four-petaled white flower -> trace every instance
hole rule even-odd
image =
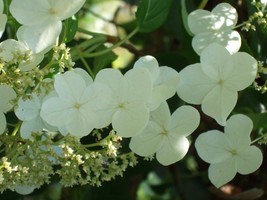
[[[23,121],[20,128],[20,133],[21,137],[25,139],[29,139],[31,136],[32,132],[36,132],[44,130],[54,131],[58,130],[56,128],[51,126],[48,124],[41,118],[40,113],[42,104],[44,97],[44,95],[40,96],[33,94],[31,98],[24,101],[21,97],[18,101],[18,106],[15,110],[15,113],[18,118]]]
[[[113,129],[122,137],[131,137],[139,133],[144,129],[148,122],[149,118],[149,109],[147,105],[147,101],[151,95],[152,89],[152,79],[147,69],[141,68],[130,69],[125,75],[122,75],[120,71],[115,69],[103,69],[96,75],[95,82],[105,84],[109,87],[108,91],[103,91],[103,93],[112,95],[106,101],[106,105],[99,109],[97,114],[99,115],[101,120],[98,125],[98,127],[104,127],[112,123]]]
[[[144,130],[138,135],[131,138],[130,145],[130,149],[135,153],[141,156],[149,156],[156,153],[156,157],[159,162],[163,165],[169,165],[174,163],[182,159],[186,154],[188,150],[189,146],[189,142],[186,137],[192,133],[198,126],[200,121],[200,117],[198,111],[194,108],[190,106],[180,106],[171,116],[167,102],[163,102],[156,110],[152,111],[150,116],[150,120],[148,124]]]
[[[19,23],[22,24],[17,33],[17,36],[20,41],[24,41],[33,51],[34,53],[38,53],[42,51],[52,47],[56,42],[56,40],[60,33],[62,29],[62,21],[72,16],[82,7],[86,0],[58,0],[54,1],[48,0],[13,0],[10,5],[10,12]]]
[[[143,68],[147,69],[150,73],[152,78],[153,84],[152,94],[149,99],[148,101],[148,105],[151,111],[156,109],[162,102],[168,99],[174,95],[177,89],[177,88],[179,81],[179,75],[177,71],[169,67],[165,66],[163,66],[159,67],[159,65],[157,61],[154,57],[148,55],[143,57],[142,57],[134,63],[134,68]]]
[[[206,162],[210,163],[208,171],[209,178],[213,184],[217,187],[219,187],[232,180],[235,176],[237,172],[241,174],[248,174],[253,172],[257,170],[260,166],[263,160],[262,152],[255,146],[251,146],[250,134],[252,130],[253,126],[251,119],[246,116],[241,114],[237,114],[230,117],[226,124],[225,129],[225,133],[215,130],[210,131],[200,134],[196,140],[195,145],[198,155]]]
[[[241,38],[238,32],[231,30],[236,26],[238,16],[235,8],[230,5],[231,4],[225,3],[218,4],[211,12],[205,10],[199,9],[192,12],[188,15],[188,25],[191,32],[195,35],[192,41],[192,46],[196,53],[200,55],[203,50],[207,46],[212,43],[217,43],[225,47],[231,54],[238,52],[241,46]]]
[[[16,98],[16,93],[13,89],[13,88],[7,85],[0,85],[0,119],[0,134],[1,134],[5,131],[6,127],[6,119],[4,113],[5,113],[13,108],[13,106],[10,101]]]
[[[7,16],[5,14],[1,14],[4,12],[4,1],[2,0],[0,2],[0,39],[2,36],[3,32],[4,32],[7,21]]]
[[[231,55],[225,48],[217,44],[210,44],[202,53],[200,59],[200,63],[190,65],[180,71],[180,81],[177,92],[180,98],[185,101],[192,104],[201,104],[201,107],[204,113],[212,117],[221,125],[225,125],[227,118],[237,103],[238,95],[237,91],[243,90],[253,82],[256,76],[257,70],[257,62],[253,57],[248,54],[243,52],[239,52]]]
[[[40,115],[47,123],[60,129],[64,129],[68,133],[75,136],[82,137],[88,135],[96,125],[99,119],[94,110],[96,105],[97,104],[101,104],[101,101],[95,102],[96,95],[102,95],[104,102],[105,98],[105,93],[101,93],[102,89],[102,85],[98,84],[94,84],[91,78],[88,73],[81,69],[74,69],[76,70],[69,71],[63,74],[59,74],[55,76],[55,84],[54,82],[55,91],[54,95],[52,95],[43,102]]]

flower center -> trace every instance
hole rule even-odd
[[[81,104],[77,103],[75,103],[74,105],[74,109],[75,107],[78,111],[81,106]]]
[[[224,80],[220,80],[219,79],[218,84],[222,86],[224,82]]]
[[[229,152],[233,155],[237,155],[238,154],[236,149],[231,150]]]
[[[56,11],[54,8],[50,8],[49,11],[50,14],[52,15],[56,15],[57,12]]]

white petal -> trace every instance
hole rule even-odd
[[[227,62],[230,58],[231,56],[229,52],[222,46],[216,43],[214,43],[210,45],[201,53],[200,61],[201,63],[201,67],[204,73],[211,79],[217,82],[218,82],[223,79],[222,78],[222,77],[226,70],[228,71],[230,69],[226,68],[225,67],[225,66]]]
[[[7,22],[7,16],[4,14],[0,14],[0,37],[1,39],[3,32],[4,34],[6,24]]]
[[[29,0],[22,0],[24,1],[18,0],[12,0],[10,6],[10,11],[13,16],[20,24],[27,25],[32,25],[30,26],[41,24],[47,21],[53,20],[54,17],[49,13],[50,6],[47,0],[33,0],[35,1]]]
[[[190,29],[192,33],[197,34],[205,32],[210,31],[213,24],[211,12],[210,12],[206,10],[199,9],[192,12],[188,15],[188,23],[189,29]]]
[[[232,116],[227,120],[225,128],[225,133],[234,145],[235,146],[240,148],[241,147],[247,148],[250,144],[251,143],[250,134],[253,128],[253,124],[252,120],[248,117],[244,115],[241,114],[237,114]]]
[[[148,56],[144,56],[138,59],[135,63],[133,68],[146,68],[150,73],[152,77],[153,82],[157,79],[160,73],[159,69],[159,65],[157,61],[153,56],[147,55]]]
[[[216,83],[212,80],[205,74],[203,72],[200,64],[194,64],[188,66],[181,71],[180,72],[180,81],[178,85],[177,93],[180,98],[188,103],[195,104],[201,104],[203,100],[204,97],[215,87]]]
[[[222,162],[231,157],[233,155],[227,150],[231,149],[230,143],[229,142],[224,133],[221,132],[216,130],[212,130],[201,134],[198,137],[195,142],[195,146],[198,154],[203,161],[210,163],[217,163]]]
[[[232,29],[236,25],[238,17],[236,9],[229,4],[227,3],[220,3],[212,10],[212,14],[216,16],[217,16],[217,20],[213,22],[216,22],[215,26],[217,30],[219,29],[223,30],[228,29]]]
[[[43,119],[49,124],[53,126],[59,127],[69,123],[73,114],[75,110],[72,106],[71,102],[65,101],[63,101],[56,97],[52,97],[44,101],[42,105],[40,114]]]
[[[236,31],[228,30],[224,30],[226,31],[218,32],[206,32],[198,34],[193,38],[192,42],[192,46],[195,52],[200,56],[203,51],[203,50],[211,44],[216,43],[224,47],[228,50],[228,52],[232,54],[238,52],[241,46],[241,38],[238,32]]]
[[[172,164],[182,159],[186,154],[188,150],[189,146],[189,141],[184,137],[177,138],[169,137],[167,138],[169,139],[165,139],[164,142],[159,150],[156,155],[156,157],[159,162],[160,163],[165,166]]]
[[[54,86],[56,91],[60,98],[64,99],[68,99],[68,100],[73,102],[73,104],[78,102],[79,99],[83,94],[86,87],[86,83],[83,78],[83,77],[76,73],[71,71],[67,71],[66,73],[56,75],[55,80]]]
[[[248,174],[253,172],[257,170],[261,165],[263,161],[263,156],[261,150],[255,146],[251,146],[241,151],[243,152],[238,152],[238,155],[236,155],[236,169],[238,173],[243,174]]]
[[[12,87],[11,87],[7,85],[0,85],[0,97],[1,95],[0,102],[0,112],[6,112],[13,108],[13,106],[10,102],[11,100],[16,98],[16,94]]]
[[[147,102],[148,98],[151,96],[152,90],[152,79],[149,73],[146,69],[140,68],[132,68],[134,69],[130,69],[125,75],[126,80],[127,78],[128,84],[128,99],[131,101],[136,101]]]
[[[246,53],[242,52],[239,52],[235,54],[231,56],[231,57],[228,61],[225,66],[225,73],[223,73],[222,79],[225,80],[225,86],[238,91],[245,89],[247,87],[252,84],[256,77],[257,71],[257,62],[253,57]]]
[[[3,61],[8,62],[12,62],[14,58],[15,55],[19,54],[25,54],[29,50],[25,44],[23,42],[17,41],[13,39],[7,39],[0,43],[0,50],[1,48],[0,56]]]
[[[35,186],[23,185],[18,185],[15,187],[15,191],[20,194],[23,195],[27,195],[33,192],[35,188]]]
[[[132,137],[129,145],[130,149],[135,153],[141,156],[148,156],[153,154],[157,152],[160,147],[162,146],[163,142],[166,138],[162,133],[163,131],[162,127],[161,127],[156,123],[151,121],[141,133],[136,136]]]
[[[4,132],[6,128],[6,119],[4,113],[0,111],[0,134],[4,133]]]
[[[86,84],[86,86],[90,85],[94,82],[93,81],[91,77],[88,73],[88,71],[87,73],[84,69],[80,68],[76,68],[72,70],[74,71],[72,72],[76,73],[81,76],[84,80]]]
[[[18,102],[18,107],[15,111],[16,116],[21,120],[25,121],[26,120],[31,120],[39,116],[40,109],[41,107],[41,103],[39,99],[36,95],[33,95],[32,99],[23,100],[21,97]]]
[[[39,25],[31,26],[22,26],[18,29],[17,34],[19,41],[22,41],[26,43],[33,52],[34,53],[39,53],[45,50],[48,51],[52,48],[52,46],[56,44],[56,41],[61,31],[62,27],[62,23],[59,21],[49,21],[48,23]]]
[[[44,57],[44,55],[41,51],[41,53],[31,55],[31,59],[30,59],[25,62],[20,62],[19,65],[19,69],[22,71],[27,71],[31,70],[35,68],[40,64]]]
[[[210,181],[218,188],[232,180],[235,176],[236,174],[235,165],[235,161],[233,157],[231,157],[223,162],[214,164],[212,164],[209,166],[208,173]]]
[[[20,133],[21,137],[25,139],[29,139],[31,136],[32,132],[36,132],[41,131],[45,128],[45,125],[43,121],[40,117],[39,115],[37,118],[36,116],[36,118],[29,121],[24,121],[21,126],[20,129]]]
[[[178,85],[180,78],[180,77],[177,71],[169,67],[160,67],[160,73],[158,77],[154,83],[153,84],[152,96],[151,97],[149,100],[149,104],[150,110],[153,110],[157,108],[160,104],[162,102],[168,99],[174,95],[177,90]]]
[[[117,103],[114,99],[112,92],[108,86],[104,84],[98,82],[94,82],[88,89],[90,94],[90,103],[99,120],[95,128],[103,128],[107,126],[111,123],[113,114],[116,112],[117,108]]]
[[[86,0],[56,0],[58,1],[49,0],[51,5],[53,5],[53,8],[56,12],[56,14],[60,20],[64,20],[72,16],[81,9]]]
[[[130,104],[125,104],[124,107],[118,109],[116,112],[113,116],[112,121],[112,126],[119,136],[124,137],[132,137],[140,133],[146,126],[148,122],[149,118],[149,111],[145,104],[139,104],[132,103]]]
[[[96,117],[95,113],[89,110],[83,109],[83,107],[82,107],[78,110],[76,109],[72,114],[71,118],[73,119],[68,123],[66,127],[70,134],[74,136],[81,137],[88,135],[93,129],[95,127],[96,121]]]
[[[161,127],[165,129],[167,129],[170,121],[171,116],[170,112],[169,107],[166,101],[163,101],[158,108],[150,113],[150,121],[152,121],[159,125]]]
[[[124,79],[124,78],[120,71],[116,69],[109,68],[107,69],[103,69],[98,72],[95,78],[95,82],[99,82],[107,85],[112,91],[112,92],[116,94],[116,95],[120,93],[120,91],[119,90],[122,79]]]
[[[191,106],[181,106],[172,114],[169,126],[168,127],[168,132],[174,137],[187,136],[191,134],[198,126],[200,122],[200,116],[197,110]]]
[[[237,102],[237,98],[238,98],[237,92],[230,90],[227,89],[223,86],[217,85],[203,100],[202,105],[201,107],[203,112],[216,120],[219,125],[225,126],[227,118],[234,108]]]

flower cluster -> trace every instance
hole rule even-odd
[[[89,184],[99,186],[104,181],[108,181],[119,175],[121,176],[128,166],[134,166],[137,162],[136,154],[142,157],[155,157],[159,163],[165,166],[176,163],[185,157],[189,149],[191,141],[190,135],[198,128],[202,118],[210,117],[220,126],[224,127],[225,133],[218,130],[208,130],[198,136],[195,142],[195,147],[200,158],[210,164],[208,172],[211,181],[217,188],[232,180],[237,173],[248,174],[257,170],[264,159],[261,150],[252,144],[250,136],[253,126],[252,120],[242,114],[231,115],[238,101],[239,92],[249,87],[256,79],[259,71],[257,60],[246,52],[239,52],[241,45],[241,35],[234,29],[237,23],[237,10],[227,3],[218,4],[212,11],[198,9],[188,14],[188,27],[193,34],[192,47],[200,58],[200,62],[186,66],[179,73],[169,66],[161,66],[155,57],[148,55],[141,57],[124,73],[117,69],[104,67],[95,71],[91,70],[85,58],[92,56],[79,52],[85,49],[89,52],[104,46],[93,38],[80,45],[77,53],[85,67],[73,63],[71,51],[64,43],[63,21],[69,19],[83,7],[85,0],[59,0],[55,1],[45,0],[12,0],[9,6],[12,20],[21,25],[16,31],[17,40],[9,38],[0,43],[0,150],[2,154],[0,162],[0,192],[7,189],[14,190],[21,194],[27,194],[51,181],[50,178],[55,175],[59,177],[62,184],[68,186]],[[176,95],[186,104],[171,111],[167,101]],[[7,19],[5,14],[0,14],[0,37],[5,30]],[[122,140],[129,137],[128,152],[124,152]],[[4,3],[0,1],[1,13],[4,13]],[[91,49],[86,47],[90,41],[94,45]]]

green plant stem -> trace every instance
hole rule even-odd
[[[112,46],[108,48],[98,52],[90,53],[82,53],[82,56],[87,58],[99,56],[107,53],[111,51],[115,48],[120,46],[127,41],[137,33],[139,29],[137,26],[132,32],[120,41]]]
[[[198,9],[202,9],[205,8],[205,7],[208,2],[208,0],[202,0],[200,4],[198,5]]]
[[[257,142],[265,137],[267,137],[267,133],[264,134],[257,138],[252,141],[251,140],[251,144],[253,144]]]
[[[85,59],[82,55],[82,53],[79,48],[75,47],[77,48],[75,48],[77,53],[78,53],[78,55],[86,69],[92,78],[94,79],[95,76],[93,72]]]

